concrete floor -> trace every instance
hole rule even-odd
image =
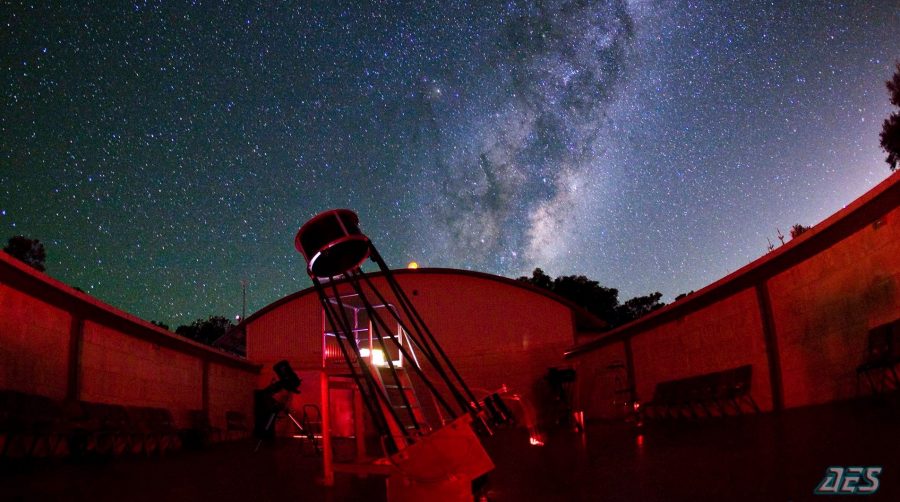
[[[711,421],[650,425],[638,432],[635,428],[609,424],[589,426],[585,438],[560,434],[551,436],[545,447],[535,449],[509,442],[489,445],[499,465],[492,478],[493,500],[591,501],[696,501],[700,500],[757,501],[797,501],[822,499],[813,493],[829,466],[883,466],[879,491],[865,500],[900,500],[900,411],[895,404],[864,402],[790,410],[779,415],[767,414]],[[505,464],[502,459],[516,459]]]
[[[900,500],[900,411],[895,404],[868,401],[786,411],[780,415],[768,414],[721,420],[650,425],[639,430],[624,424],[591,424],[584,435],[560,431],[548,436],[545,447],[530,446],[523,430],[504,430],[484,442],[498,468],[491,474],[489,496],[491,501],[559,501],[590,500],[617,501],[744,500],[795,501],[820,499],[813,492],[829,466],[883,466],[879,492],[865,500]],[[383,481],[375,476],[363,479],[338,474],[336,487],[328,489],[317,482],[319,460],[298,441],[285,441],[253,454],[251,442],[224,444],[202,451],[180,451],[163,458],[124,458],[83,462],[62,461],[3,464],[0,469],[0,500],[140,501],[173,500],[255,501],[320,500],[326,501],[385,500]]]

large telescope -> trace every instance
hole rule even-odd
[[[347,209],[335,209],[318,214],[299,228],[294,244],[307,262],[306,270],[314,285],[342,357],[371,417],[387,458],[397,469],[388,479],[388,500],[471,500],[471,482],[494,468],[476,435],[510,419],[510,412],[496,395],[478,399],[469,388],[371,241],[360,229],[358,215]],[[352,312],[363,312],[371,325],[368,342],[373,349],[361,346]],[[377,266],[377,272],[365,273],[361,268],[368,259]],[[376,362],[371,354],[378,349],[383,355],[398,354],[398,361],[389,355]],[[426,403],[433,407],[430,414]]]

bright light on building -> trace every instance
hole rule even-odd
[[[378,349],[360,348],[359,353],[361,358],[369,358],[371,363],[375,366],[382,367],[388,367],[388,362],[382,349]],[[403,367],[402,360],[392,360],[395,367]]]
[[[415,261],[411,261],[407,266],[408,269],[415,269],[419,268],[419,264]]]

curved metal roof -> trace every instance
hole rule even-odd
[[[481,272],[447,268],[419,268],[415,269],[399,269],[391,271],[397,276],[426,275],[453,275],[466,276],[496,282],[540,295],[571,309],[576,330],[595,331],[604,329],[608,326],[604,321],[573,302],[547,290],[538,287],[525,282]],[[244,325],[282,305],[309,294],[315,294],[315,290],[312,286],[281,298],[255,312],[242,321],[241,325]],[[371,277],[380,277],[383,272],[367,273]]]

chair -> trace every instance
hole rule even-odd
[[[863,362],[856,368],[857,376],[857,389],[861,387],[860,383],[861,377],[865,377],[873,394],[877,395],[890,390],[900,389],[900,382],[895,367],[900,360],[900,349],[894,335],[899,321],[882,325],[872,329],[868,332],[867,345]]]
[[[733,404],[738,412],[741,413],[741,401],[746,402],[750,404],[754,411],[758,413],[760,409],[750,393],[752,378],[752,365],[745,365],[726,372],[724,377],[726,384],[724,388],[725,392],[724,398]]]
[[[180,432],[175,425],[174,420],[170,411],[162,408],[151,408],[151,415],[153,418],[154,432],[158,440],[158,452],[161,454],[170,449],[178,449],[182,445]]]

